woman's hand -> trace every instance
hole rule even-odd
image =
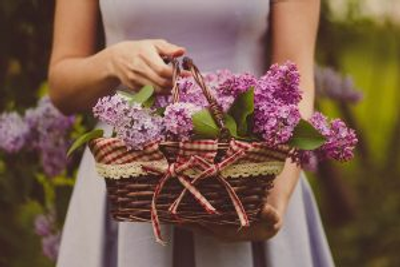
[[[278,233],[282,225],[282,216],[273,206],[266,202],[260,213],[260,222],[252,223],[250,227],[244,227],[239,229],[238,226],[229,226],[207,225],[203,225],[194,229],[195,231],[198,230],[206,234],[213,236],[218,239],[224,242],[230,242],[253,241],[263,241],[269,239]]]
[[[260,221],[256,223],[251,224],[250,227],[244,227],[240,229],[236,226],[222,226],[212,225],[190,226],[191,229],[216,237],[216,238],[226,242],[255,241],[264,241],[271,238],[277,234],[282,227],[289,200],[298,181],[300,170],[297,166],[288,160],[283,171],[275,180],[274,186],[269,193],[268,196],[260,213]]]
[[[144,85],[153,85],[155,88],[157,93],[167,93],[166,89],[171,88],[172,85],[171,80],[173,72],[172,67],[163,62],[162,56],[175,57],[182,56],[185,52],[185,48],[169,43],[164,40],[141,40],[139,41],[129,41],[118,43],[108,48],[107,48],[110,58],[109,65],[109,69],[112,76],[120,81],[121,84],[133,90],[136,90]]]

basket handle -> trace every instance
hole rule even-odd
[[[211,93],[210,90],[206,84],[202,75],[197,66],[194,64],[192,59],[188,57],[184,57],[182,61],[182,68],[185,70],[190,71],[195,81],[202,90],[203,95],[205,96],[209,105],[209,109],[217,125],[220,130],[219,137],[219,141],[227,141],[231,135],[225,125],[224,120],[223,121],[224,116],[222,108],[214,97]],[[178,60],[174,59],[170,59],[173,67],[173,87],[172,91],[173,99],[173,103],[179,102],[179,87],[177,83],[177,79],[181,73]]]

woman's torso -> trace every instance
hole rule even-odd
[[[267,20],[269,9],[269,0],[261,0],[163,0],[99,0],[104,24],[107,45],[126,40],[155,39],[165,39],[170,42],[186,47],[188,53],[203,71],[209,71],[226,68],[236,71],[246,71],[258,74],[262,72],[263,53],[265,44],[262,39],[267,29]]]

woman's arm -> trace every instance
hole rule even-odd
[[[277,62],[281,63],[287,60],[297,63],[301,76],[300,87],[303,92],[303,98],[299,105],[299,108],[303,118],[308,118],[312,115],[314,107],[314,55],[319,16],[320,0],[293,0],[279,1],[273,1],[271,23],[272,29],[272,62]],[[269,198],[269,203],[275,208],[282,217],[286,210],[288,202],[298,181],[300,172],[300,168],[288,160],[282,173],[276,178],[274,187]]]
[[[301,74],[301,81],[300,85],[303,92],[303,99],[300,104],[299,108],[301,113],[304,118],[310,117],[313,111],[314,99],[314,54],[319,15],[320,0],[279,0],[273,2],[271,6],[272,58],[272,62],[282,63],[288,60],[296,63]],[[220,238],[230,241],[234,241],[251,240],[255,241],[268,239],[276,234],[282,226],[282,222],[289,200],[298,181],[300,170],[297,166],[288,160],[282,173],[276,178],[274,186],[261,213],[262,221],[260,223],[254,224],[249,228],[243,228],[239,231],[233,227],[212,227],[208,228],[211,233]]]
[[[153,40],[131,41],[122,42],[109,47],[95,54],[96,42],[96,29],[99,16],[99,0],[57,0],[54,29],[53,46],[49,70],[50,95],[52,100],[59,109],[65,113],[72,113],[88,109],[93,106],[97,99],[102,96],[111,93],[116,86],[121,83],[134,90],[143,85],[148,84],[154,85],[158,90],[170,86],[172,69],[163,62],[161,56],[179,56],[184,53],[184,49],[162,40]]]

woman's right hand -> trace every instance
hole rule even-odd
[[[172,76],[173,72],[172,67],[166,64],[162,58],[163,56],[174,57],[182,56],[185,52],[185,48],[172,44],[164,40],[159,39],[155,40],[125,41],[111,46],[107,48],[110,58],[108,67],[112,77],[118,79],[121,84],[135,91],[145,85],[153,85],[157,93],[168,93],[168,88],[172,88]]]

